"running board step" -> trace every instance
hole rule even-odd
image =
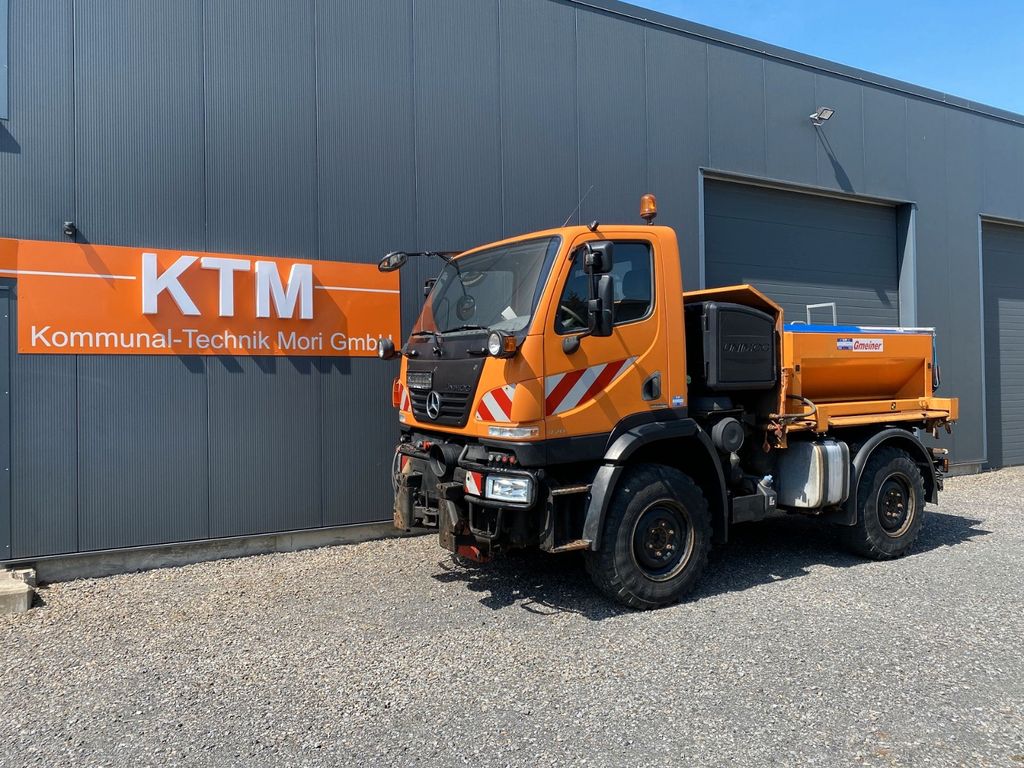
[[[551,489],[550,493],[553,497],[576,494],[585,493],[589,492],[591,489],[591,484],[584,484],[582,485],[577,485],[560,487]]]
[[[550,550],[551,553],[561,553],[589,549],[592,542],[590,540],[582,539],[578,539],[559,546],[555,547]]]

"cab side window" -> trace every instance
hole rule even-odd
[[[643,242],[616,242],[614,246],[614,262],[611,274],[614,282],[615,308],[615,326],[640,320],[650,313],[653,301],[653,262],[650,244]],[[589,296],[589,278],[585,273],[581,255],[577,254],[563,289],[556,316],[556,332],[561,334],[580,333],[588,328],[587,303]]]
[[[561,296],[556,317],[556,332],[560,334],[578,333],[586,330],[588,326],[587,313],[587,303],[589,296],[589,279],[584,271],[582,258],[578,253],[573,260],[572,266]]]
[[[614,254],[613,275],[615,290],[615,326],[644,318],[651,310],[653,294],[653,270],[651,250],[649,244],[639,242],[615,243]]]

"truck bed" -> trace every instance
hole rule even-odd
[[[831,428],[883,422],[955,420],[957,416],[957,400],[950,398],[935,398],[934,393],[938,380],[935,358],[934,330],[930,328],[840,326],[784,324],[781,351],[784,395],[788,401],[784,413],[810,413],[813,404],[813,415],[789,425],[791,430],[810,429],[821,432]]]

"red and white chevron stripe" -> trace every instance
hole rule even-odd
[[[547,415],[556,415],[572,409],[592,399],[614,381],[632,365],[636,356],[625,359],[597,365],[582,369],[545,377],[545,409]]]
[[[400,381],[398,385],[400,389],[400,394],[399,411],[407,411],[411,410],[410,396],[407,387]]]
[[[509,384],[502,387],[490,390],[483,395],[476,410],[476,416],[477,420],[496,422],[511,422],[511,414],[512,400],[516,384]]]
[[[482,473],[467,471],[464,484],[465,492],[470,495],[479,497],[483,495],[483,477]]]

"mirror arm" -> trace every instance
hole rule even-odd
[[[440,258],[445,264],[451,263],[457,255],[464,251],[422,251],[420,252],[393,252],[388,254],[378,262],[378,269],[383,272],[394,271],[401,268],[407,261],[411,257],[420,257],[424,256]],[[385,263],[390,256],[399,253],[404,253],[405,259],[398,267],[394,267],[390,269],[384,269]]]
[[[592,335],[592,329],[588,329],[588,330],[576,335],[566,336],[562,341],[563,351],[567,354],[573,354],[580,348],[581,340],[586,337]]]

